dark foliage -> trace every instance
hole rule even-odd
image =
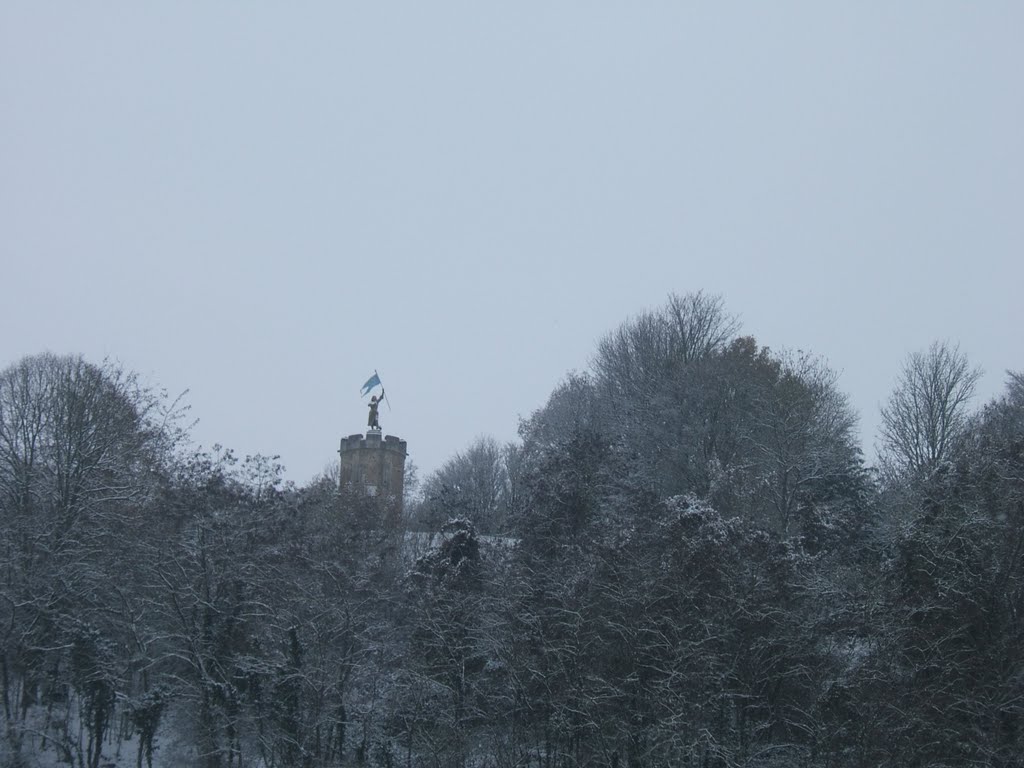
[[[591,373],[570,376],[521,427],[522,444],[503,446],[482,438],[426,481],[411,533],[385,501],[340,491],[327,477],[298,490],[284,483],[275,458],[185,452],[176,408],[118,369],[50,355],[27,359],[0,374],[0,648],[3,724],[0,764],[29,765],[41,751],[80,768],[102,766],[124,739],[136,738],[135,765],[266,766],[607,766],[611,768],[782,766],[1019,766],[1024,747],[1024,378],[1012,374],[1004,397],[969,416],[959,400],[940,448],[923,461],[889,461],[880,480],[864,466],[853,433],[856,421],[827,366],[805,355],[776,355],[739,331],[718,300],[698,294],[672,298],[666,308],[632,319],[600,343]]]

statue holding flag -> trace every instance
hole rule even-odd
[[[380,430],[378,411],[380,400],[375,396],[371,396],[371,400],[369,404],[368,428]],[[383,398],[384,393],[383,388],[381,398]]]
[[[369,404],[368,427],[372,429],[380,430],[379,417],[379,406],[381,401],[385,399],[385,391],[376,370],[374,375],[368,379],[361,389],[361,395],[365,395],[371,391],[377,386],[381,386],[381,394],[379,398],[375,395],[372,396]]]

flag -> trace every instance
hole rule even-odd
[[[360,391],[361,396],[365,396],[367,394],[375,387],[381,385],[381,382],[376,372],[372,377],[370,377],[362,387]]]

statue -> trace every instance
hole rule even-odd
[[[384,389],[379,376],[375,370],[373,377],[372,375],[361,388],[360,391],[362,397],[378,386],[382,387],[380,396],[372,396],[369,404],[368,427],[375,430],[380,430],[379,417],[379,404],[386,398]]]
[[[384,396],[384,391],[382,387],[382,392],[379,399],[376,395],[372,396],[369,404],[368,427],[372,429],[380,429],[378,412],[380,403]]]

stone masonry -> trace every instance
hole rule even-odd
[[[404,487],[404,467],[407,454],[407,442],[391,435],[384,437],[380,429],[369,429],[365,435],[355,434],[341,439],[339,452],[340,456],[340,484],[343,489],[362,490],[368,495],[394,499],[401,503]]]

